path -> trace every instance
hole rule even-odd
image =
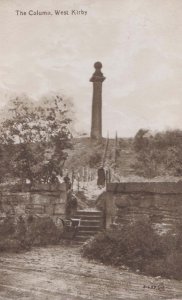
[[[0,254],[0,300],[12,299],[21,300],[68,300],[95,299],[100,300],[137,299],[142,300],[173,299],[182,299],[182,283],[172,280],[155,279],[121,270],[93,262],[89,262],[85,259],[80,257],[79,248],[62,246],[53,246],[46,248],[36,248],[29,252],[18,254]],[[144,286],[151,286],[154,281],[157,286],[162,282],[164,283],[164,290],[155,290],[148,288],[144,288]]]

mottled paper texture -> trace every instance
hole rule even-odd
[[[130,299],[147,300],[169,299],[173,300],[182,299],[181,268],[182,165],[182,18],[182,0],[0,0],[0,300],[50,300],[126,300]]]
[[[35,1],[1,0],[0,7],[0,19],[1,48],[0,52],[1,80],[1,106],[5,103],[12,93],[26,93],[36,100],[43,94],[59,90],[73,99],[77,116],[76,129],[89,132],[90,128],[91,85],[89,81],[94,61],[102,61],[107,81],[104,83],[103,96],[103,131],[106,136],[108,129],[112,136],[117,129],[120,136],[132,136],[141,128],[149,128],[153,130],[162,130],[168,128],[181,128],[181,50],[182,46],[181,33],[182,24],[181,11],[182,4],[180,0],[159,0],[133,1],[123,0],[89,1],[39,0]],[[78,14],[72,15],[72,10],[84,11],[88,14]],[[50,12],[52,15],[36,15],[42,13]],[[56,15],[54,11],[60,11],[64,14]],[[27,14],[25,15],[17,14],[17,10]],[[68,11],[69,15],[63,13]]]

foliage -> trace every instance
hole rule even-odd
[[[136,171],[138,175],[145,176],[151,178],[157,176],[165,175],[167,174],[173,176],[182,176],[182,131],[178,130],[170,131],[163,132],[152,135],[146,130],[141,129],[136,135],[134,139],[134,147],[137,154],[137,161],[134,166]]]
[[[31,245],[36,246],[44,246],[50,244],[58,244],[62,235],[62,227],[58,228],[54,223],[50,217],[44,217],[36,218],[32,216],[28,218],[28,223],[26,235],[27,237],[30,241]]]
[[[14,217],[8,216],[3,220],[1,220],[0,227],[0,252],[6,251],[13,252],[18,252],[25,249],[29,249],[29,245],[30,247],[28,240],[26,243],[24,240],[23,235],[20,235],[19,229],[22,233],[22,230],[20,230],[20,225]]]
[[[28,250],[29,248],[24,245],[21,244],[21,241],[18,240],[14,238],[6,238],[0,241],[0,252],[20,252],[22,250]]]
[[[105,144],[105,140],[103,139],[102,139],[98,141],[90,140],[90,138],[85,137],[83,138],[78,138],[73,140],[74,150],[69,153],[69,159],[65,163],[66,168],[75,170],[75,172],[82,172],[82,168],[84,167],[97,168],[100,164],[101,163],[104,151]]]
[[[101,163],[102,161],[102,153],[98,152],[94,152],[96,153],[91,153],[89,159],[89,167],[92,168],[98,167]]]
[[[18,219],[11,217],[6,217],[0,224],[0,252],[4,251],[13,252],[18,252],[22,250],[29,250],[33,246],[43,246],[51,244],[58,244],[62,236],[62,226],[57,227],[54,223],[50,217],[35,217],[31,216],[24,218],[20,216]]]
[[[1,220],[0,227],[0,233],[1,239],[3,239],[9,236],[13,236],[15,233],[14,218],[10,217],[6,217],[2,222]]]
[[[67,153],[63,150],[71,148],[71,135],[69,127],[71,120],[67,115],[68,111],[67,110],[66,105],[61,97],[56,96],[52,99],[44,98],[41,103],[33,103],[28,99],[26,97],[13,99],[9,104],[7,118],[1,123],[0,130],[0,150],[1,160],[0,164],[8,166],[6,173],[5,171],[6,176],[15,176],[22,179],[22,180],[29,179],[31,183],[34,181],[39,181],[49,182],[53,176],[53,174],[59,174],[62,166],[67,157]]]
[[[96,259],[106,264],[109,264],[117,266],[126,266],[135,271],[139,270],[144,274],[156,276],[162,276],[170,278],[182,279],[182,257],[181,253],[182,241],[178,234],[174,235],[167,233],[160,237],[154,230],[151,225],[145,222],[138,222],[134,224],[125,225],[124,227],[115,229],[110,229],[98,234],[95,238],[83,246],[82,252],[84,256],[90,259]]]

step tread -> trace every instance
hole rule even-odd
[[[81,236],[77,235],[74,240],[84,240],[85,241],[91,238],[92,236],[93,238],[93,235],[88,237],[89,236]]]
[[[99,220],[103,218],[100,216],[87,216],[83,215],[85,216],[83,216],[77,215],[73,217],[76,218],[76,217],[82,219],[86,219],[87,221],[87,217],[89,221],[90,220],[94,219]]]
[[[103,220],[104,219],[91,219],[81,218],[79,219],[81,223],[82,221],[85,222],[101,222],[102,224]]]
[[[99,232],[95,231],[78,231],[77,235],[81,235],[79,234],[83,235],[81,234],[86,235],[93,235]]]
[[[79,228],[82,229],[95,228],[96,229],[102,227],[100,226],[93,226],[87,225],[89,226],[84,225],[80,225]]]
[[[88,219],[84,218],[83,220],[82,218],[79,220],[83,221],[94,222],[98,222],[102,220],[103,220],[103,218],[95,219]]]
[[[103,212],[101,211],[86,211],[82,210],[84,211],[78,210],[76,213],[76,215],[80,214],[78,215],[84,215],[86,214],[91,215],[95,215],[93,214],[98,215],[103,215]]]
[[[79,230],[80,232],[85,231],[92,231],[90,230],[95,231],[97,232],[102,229],[102,227],[100,226],[85,226],[81,227],[80,225]]]
[[[87,225],[93,227],[91,226],[97,225],[99,227],[103,227],[102,223],[100,222],[93,221],[95,222],[93,222],[81,221],[81,224],[79,225],[84,225],[82,226]]]

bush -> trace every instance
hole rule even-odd
[[[14,234],[15,232],[15,224],[14,224],[15,222],[14,218],[10,217],[6,217],[0,224],[0,234],[1,238],[7,238],[5,237],[10,236]]]
[[[25,246],[21,243],[22,242],[18,240],[13,238],[7,238],[0,241],[0,252],[6,252],[4,251],[13,252],[18,252],[22,250],[27,249],[27,247],[23,247]]]
[[[89,159],[89,167],[92,168],[98,167],[101,163],[102,159],[102,153],[98,152],[93,152],[95,153],[91,153]]]
[[[31,249],[31,246],[44,246],[50,244],[55,244],[59,243],[62,234],[62,230],[55,225],[53,221],[50,217],[37,217],[29,216],[28,218],[24,218],[20,216],[17,221],[15,218],[9,217],[5,218],[0,225],[0,252],[4,251],[17,252],[23,250],[27,250]]]
[[[30,241],[31,244],[35,246],[44,246],[50,244],[57,244],[60,240],[62,233],[61,228],[59,229],[54,223],[50,217],[43,217],[39,218],[34,218],[30,220],[29,221],[27,232],[27,236]]]
[[[172,279],[177,279],[181,280],[182,278],[182,255],[179,251],[175,251],[175,252],[167,254],[165,257],[157,259],[158,258],[149,261],[143,268],[142,271],[146,274],[148,274],[154,276],[160,276]]]
[[[173,176],[182,176],[182,143],[181,145],[182,131],[180,130],[174,130],[170,131],[160,132],[154,135],[147,130],[140,129],[136,135],[134,139],[133,144],[136,154],[136,160],[133,165],[137,175],[146,177],[151,178],[158,176],[164,176],[168,175]]]
[[[180,250],[182,245],[178,235],[175,236],[168,233],[163,236],[159,236],[149,223],[143,222],[137,222],[137,223],[124,226],[124,227],[113,230],[113,229],[108,230],[97,235],[91,240],[83,246],[82,251],[83,256],[87,257],[90,259],[96,259],[106,264],[109,264],[117,266],[125,265],[133,270],[139,270],[145,274],[150,275],[167,277],[169,278],[182,279],[182,255]]]

